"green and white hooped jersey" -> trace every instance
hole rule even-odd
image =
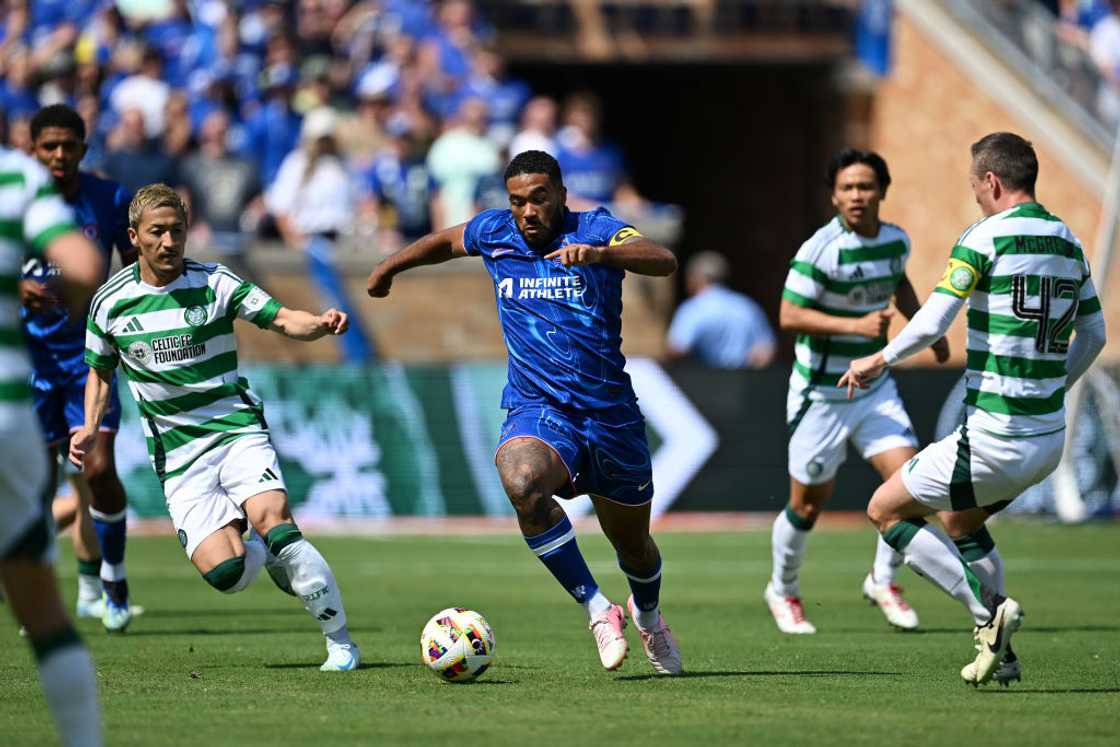
[[[887,308],[904,274],[904,267],[910,251],[910,238],[899,226],[884,222],[876,238],[866,238],[848,229],[839,217],[835,217],[802,245],[791,262],[782,296],[785,301],[836,316],[856,317]],[[855,335],[822,336],[798,334],[795,345],[795,361],[790,380],[791,389],[801,392],[811,400],[847,401],[847,392],[835,386],[852,360],[879,352],[886,344],[886,337],[874,339]],[[857,390],[856,399],[866,396],[886,380],[884,375],[866,390]]]
[[[249,390],[247,381],[239,376],[233,321],[239,317],[266,329],[282,306],[267,293],[219,264],[204,264],[186,259],[183,275],[165,287],[152,287],[141,280],[138,263],[117,272],[94,296],[87,324],[85,361],[93,368],[112,369],[120,363],[140,413],[152,464],[161,482],[186,470],[201,454],[241,436],[267,432],[261,399]]]
[[[23,264],[27,256],[41,256],[51,241],[59,235],[76,229],[73,213],[63,200],[48,172],[39,164],[24,154],[0,147],[0,414],[8,411],[4,406],[29,400],[28,380],[31,370],[20,329],[20,308],[18,284]]]
[[[1050,434],[1065,427],[1064,402],[1067,374],[1066,361],[1075,319],[1102,312],[1080,241],[1063,222],[1038,203],[1026,203],[985,218],[966,230],[954,246],[946,272],[934,291],[969,300],[966,387],[967,422],[972,427],[997,435],[1021,436]]]

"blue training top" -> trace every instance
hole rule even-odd
[[[85,337],[85,319],[72,319],[62,305],[42,314],[32,314],[25,307],[21,311],[24,333],[33,363],[33,380],[64,380],[87,372],[88,366],[84,361]],[[114,244],[122,257],[131,250],[128,234],[128,208],[132,195],[118,183],[85,173],[79,173],[79,192],[74,200],[67,201],[74,211],[76,221],[86,237],[102,249],[105,263],[103,280],[108,278],[110,261]],[[22,277],[50,284],[58,283],[59,269],[37,258],[29,258],[23,268]]]
[[[485,210],[467,224],[463,239],[468,254],[481,256],[494,281],[498,314],[508,352],[508,381],[503,393],[502,407],[509,410],[528,403],[543,403],[579,410],[598,410],[620,405],[633,405],[636,401],[621,349],[622,269],[602,264],[566,268],[556,260],[546,260],[542,257],[568,244],[579,243],[609,247],[638,234],[634,228],[612,216],[605,208],[579,213],[565,210],[561,234],[546,247],[534,249],[523,239],[510,210]]]

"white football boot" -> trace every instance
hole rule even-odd
[[[888,622],[893,626],[903,630],[916,630],[919,625],[918,617],[916,613],[908,604],[902,596],[902,589],[894,583],[876,584],[870,573],[864,579],[862,587],[862,595],[874,606],[878,606],[885,616]]]
[[[986,625],[977,627],[974,632],[978,654],[973,662],[962,668],[961,675],[965,682],[974,686],[989,682],[1001,664],[1010,645],[1010,639],[1021,625],[1023,611],[1017,602],[1010,598],[1004,598],[996,607],[991,620]]]
[[[321,665],[320,670],[326,672],[344,672],[357,669],[360,663],[360,648],[354,643],[337,643],[327,640],[327,646],[328,656],[325,662]]]
[[[608,610],[591,618],[589,627],[595,639],[602,666],[609,671],[617,670],[626,658],[629,648],[628,643],[622,631],[626,624],[625,615],[621,606],[613,603]]]
[[[776,592],[773,588],[772,583],[768,583],[764,591],[764,598],[780,631],[789,634],[816,634],[816,628],[805,618],[804,609],[800,598],[796,596],[784,596]]]

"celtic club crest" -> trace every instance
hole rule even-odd
[[[206,322],[207,316],[206,310],[202,306],[196,305],[192,305],[185,310],[184,314],[185,320],[190,326],[195,327],[200,326]]]

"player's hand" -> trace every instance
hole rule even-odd
[[[883,337],[889,328],[890,320],[894,314],[894,310],[889,308],[872,312],[852,320],[851,334],[858,335],[874,339]]]
[[[55,309],[59,304],[59,300],[46,284],[30,279],[25,279],[20,281],[19,285],[20,303],[33,313],[42,313]]]
[[[843,374],[838,383],[838,387],[847,387],[847,397],[850,401],[853,397],[855,389],[866,389],[869,383],[880,375],[887,366],[881,352],[873,355],[857,359],[851,362],[849,370]]]
[[[565,267],[576,266],[584,266],[601,262],[606,252],[606,247],[598,247],[586,244],[570,244],[545,256],[544,259],[548,260],[555,259]]]
[[[370,297],[377,298],[384,298],[389,294],[392,283],[392,274],[382,269],[385,265],[381,265],[376,268],[371,273],[367,281],[367,293]]]
[[[83,425],[71,435],[69,446],[69,459],[75,466],[81,469],[83,465],[84,456],[92,450],[95,444],[97,436],[97,429]]]
[[[946,363],[950,356],[950,348],[946,337],[942,337],[930,346],[935,355],[936,361],[940,364]]]
[[[321,314],[319,318],[320,328],[327,334],[336,335],[340,335],[346,332],[349,326],[348,315],[344,312],[332,308]]]

